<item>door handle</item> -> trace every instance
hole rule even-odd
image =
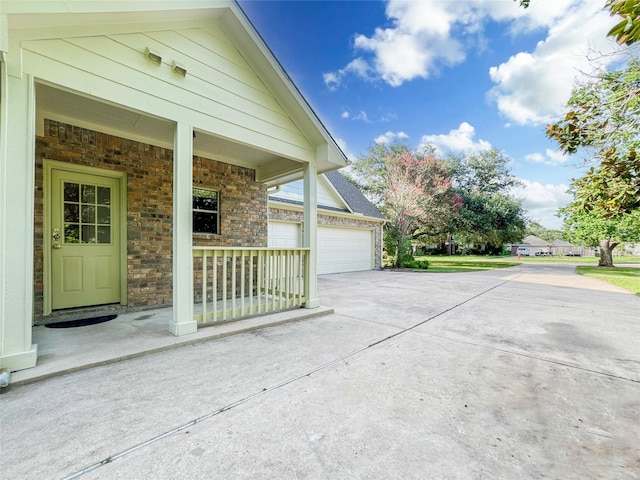
[[[52,247],[54,249],[60,249],[61,247],[61,245],[59,244],[53,244]]]

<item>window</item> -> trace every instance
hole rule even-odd
[[[193,233],[200,233],[219,234],[219,192],[211,190],[197,188],[193,188]]]
[[[64,182],[64,243],[99,244],[111,244],[111,187],[103,186],[68,182]]]

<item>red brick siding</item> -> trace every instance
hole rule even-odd
[[[173,150],[142,143],[45,119],[44,136],[36,138],[36,190],[35,194],[34,309],[36,321],[43,317],[43,160],[47,159],[123,172],[127,174],[127,255],[128,307],[133,310],[172,304],[172,214]],[[194,156],[194,186],[220,191],[220,235],[194,234],[194,245],[237,246],[267,246],[267,195],[265,186],[255,182],[254,170]]]

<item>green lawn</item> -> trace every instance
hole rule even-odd
[[[426,272],[439,273],[466,272],[478,271],[509,267],[517,265],[521,263],[563,263],[582,264],[592,266],[598,271],[603,270],[596,266],[598,262],[598,257],[566,257],[562,256],[546,257],[523,257],[519,260],[514,256],[493,256],[471,255],[460,256],[434,255],[416,256],[415,259],[419,261],[429,261],[429,266]],[[614,259],[614,264],[625,263],[640,263],[640,258],[636,257],[630,257],[616,256]],[[628,270],[629,268],[616,267],[612,270]],[[640,269],[636,269],[640,274]]]
[[[521,257],[520,262],[527,263],[569,263],[592,264],[597,265],[599,258],[594,256],[574,257],[559,256],[543,257],[537,257],[533,256],[531,257]],[[614,256],[613,261],[614,265],[621,263],[640,263],[640,258],[636,257],[622,256]]]
[[[429,266],[427,272],[438,273],[465,272],[488,270],[514,266],[519,264],[510,257],[463,256],[416,256],[415,260],[425,260],[429,262]]]
[[[577,266],[577,273],[586,276],[599,279],[620,287],[633,293],[640,296],[640,268],[634,267],[615,267],[611,268],[592,266]]]

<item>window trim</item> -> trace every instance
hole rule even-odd
[[[196,231],[195,221],[192,221],[192,233],[196,234],[213,235],[220,235],[220,190],[199,187],[192,187],[192,218],[196,212],[202,213],[215,214],[216,222],[216,232],[204,231]],[[216,194],[216,204],[217,208],[216,210],[200,209],[196,209],[193,205],[193,200],[197,197],[204,198],[208,198],[197,194],[198,191],[203,192],[212,192]]]

